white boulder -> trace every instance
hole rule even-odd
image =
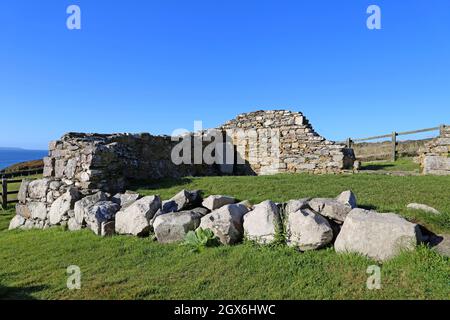
[[[338,252],[353,252],[362,254],[376,260],[383,261],[387,260],[393,257],[403,250],[413,250],[422,239],[422,235],[419,226],[406,220],[398,215],[393,213],[381,213],[360,209],[353,209],[348,215],[335,243],[335,250]]]
[[[115,229],[117,234],[129,234],[139,236],[146,236],[150,231],[151,225],[151,221],[156,212],[161,208],[161,200],[159,196],[147,196],[138,200],[123,210],[119,211],[116,215]]]

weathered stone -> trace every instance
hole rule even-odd
[[[304,208],[297,211],[291,211],[286,213],[286,237],[288,245],[297,247],[303,251],[319,249],[325,246],[331,242],[333,238],[333,232],[331,226],[325,218],[309,209]]]
[[[15,208],[16,208],[16,215],[22,216],[22,217],[26,219],[30,219],[31,217],[31,212],[26,204],[22,204],[18,203]]]
[[[450,235],[446,234],[448,235],[445,235],[439,236],[440,240],[439,241],[433,248],[433,250],[434,250],[440,254],[447,257],[450,257]]]
[[[182,241],[185,237],[188,232],[196,229],[199,225],[201,216],[195,212],[189,211],[180,211],[161,215],[156,218],[154,222],[153,227],[157,240],[162,243],[170,243]]]
[[[244,204],[231,204],[229,205],[225,205],[205,216],[201,220],[200,227],[204,229],[210,229],[223,244],[234,244],[239,242],[242,240],[244,231],[243,226],[243,216],[250,210]]]
[[[26,179],[24,180],[23,180],[20,186],[19,192],[17,196],[18,201],[23,204],[26,202],[28,187],[31,181]]]
[[[29,202],[27,205],[30,215],[32,219],[45,220],[47,216],[47,209],[45,203],[41,202]]]
[[[82,229],[82,225],[78,223],[76,219],[74,218],[70,218],[68,221],[68,230],[71,231],[77,231]]]
[[[376,260],[384,261],[393,257],[403,250],[413,250],[417,243],[421,241],[421,232],[418,226],[393,213],[381,213],[359,209],[354,209],[348,214],[340,233],[335,242],[335,250],[338,252],[353,252],[362,254]]]
[[[281,221],[280,214],[278,207],[271,201],[265,201],[255,206],[253,210],[247,213],[244,217],[244,233],[247,238],[263,244],[269,243],[274,241],[276,233],[281,229],[280,225]]]
[[[164,212],[173,212],[180,211],[192,208],[201,205],[202,198],[201,197],[201,191],[197,190],[194,191],[182,190],[168,201],[166,205],[167,207],[170,203],[170,211],[165,211],[168,209],[164,208],[163,209]]]
[[[116,203],[120,205],[122,208],[123,209],[127,207],[133,203],[137,200],[138,200],[140,196],[139,193],[126,191],[128,192],[124,193],[119,193],[113,196],[111,200]]]
[[[16,215],[10,222],[9,226],[9,230],[17,229],[25,224],[26,220],[26,219],[19,215]]]
[[[130,234],[138,236],[145,236],[149,233],[151,226],[151,221],[156,212],[161,208],[161,199],[157,196],[148,196],[138,200],[128,207],[116,214],[116,222],[115,226],[117,234]]]
[[[98,192],[94,194],[93,195],[87,196],[80,200],[76,202],[74,206],[74,210],[75,218],[78,224],[83,225],[86,214],[87,215],[89,208],[93,206],[96,203],[102,201],[107,201],[108,199],[107,195],[103,192]]]
[[[412,203],[411,203],[407,205],[407,208],[413,210],[418,210],[431,213],[433,214],[437,214],[437,215],[441,214],[439,211],[434,208],[424,204]]]
[[[32,220],[25,220],[25,221],[24,225],[20,227],[21,229],[26,230],[30,230],[34,228],[35,224],[36,223]]]
[[[244,200],[240,202],[237,204],[244,205],[249,211],[254,209],[252,208],[254,207],[252,203],[248,200]]]
[[[334,220],[338,222],[344,222],[348,214],[353,208],[348,205],[346,205],[334,199],[320,198],[316,198],[309,201],[309,206],[315,211],[323,216],[327,217]]]
[[[28,185],[28,196],[32,199],[34,199],[38,200],[46,197],[49,184],[49,180],[47,179],[39,179],[37,180],[31,181]]]
[[[226,205],[230,204],[234,204],[236,200],[232,197],[219,195],[212,195],[208,197],[202,202],[203,207],[204,207],[212,211],[218,209],[223,206]]]
[[[85,216],[85,220],[88,228],[90,228],[95,234],[100,235],[102,234],[102,224],[113,220],[116,214],[120,209],[119,205],[111,201],[100,201],[95,204],[89,208],[87,213]]]
[[[49,221],[51,225],[55,225],[60,223],[63,219],[63,216],[67,215],[69,210],[71,210],[74,206],[75,202],[79,199],[80,195],[77,188],[70,187],[67,192],[54,201],[50,208],[49,215]]]
[[[287,214],[299,211],[299,210],[308,208],[309,207],[308,204],[309,198],[304,198],[306,199],[292,200],[291,200],[286,203],[285,210],[286,214]]]
[[[357,207],[357,200],[355,195],[352,191],[348,190],[341,193],[336,199],[339,202],[345,205],[347,205],[353,209]]]
[[[210,210],[207,209],[203,207],[196,207],[198,208],[194,208],[190,210],[190,211],[194,212],[198,214],[202,217],[210,213]]]

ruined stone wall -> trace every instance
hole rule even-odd
[[[94,190],[100,190],[108,192],[120,192],[133,180],[159,179],[168,177],[175,178],[186,176],[219,175],[218,167],[203,164],[187,164],[175,165],[171,159],[171,151],[178,142],[173,140],[168,136],[153,136],[147,133],[139,134],[116,134],[108,135],[73,133],[68,133],[59,140],[51,142],[49,146],[49,157],[44,159],[44,177],[56,179],[67,185],[76,187],[83,191],[87,189],[89,194]]]
[[[334,142],[329,141],[317,134],[302,113],[282,110],[274,111],[259,111],[240,115],[235,119],[224,124],[221,129],[226,130],[236,148],[238,158],[244,159],[256,174],[267,174],[283,172],[338,173],[344,170],[353,168],[354,157],[353,150]]]
[[[434,139],[426,144],[420,157],[420,161],[423,174],[440,175],[450,175],[450,126],[444,126],[441,131],[440,136]]]

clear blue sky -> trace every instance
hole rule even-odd
[[[0,5],[0,100],[1,112],[0,145],[45,149],[49,140],[58,138],[67,131],[106,132],[145,132],[170,134],[176,128],[192,129],[194,120],[203,120],[205,128],[217,126],[239,113],[262,109],[284,108],[303,112],[321,134],[330,139],[343,139],[349,136],[358,137],[400,130],[416,129],[450,122],[450,0],[419,1],[341,0],[272,0],[182,0],[39,0],[3,0]],[[72,4],[80,5],[82,13],[82,30],[69,31],[66,27],[66,8]],[[366,9],[371,4],[380,5],[382,12],[382,30],[371,31],[366,28]]]

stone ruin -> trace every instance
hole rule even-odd
[[[432,140],[425,145],[424,149],[419,157],[423,174],[440,175],[450,175],[450,126],[442,126],[440,136]]]
[[[166,178],[179,178],[185,176],[202,176],[252,174],[260,175],[284,172],[339,173],[352,168],[354,158],[353,151],[345,146],[327,140],[317,134],[302,113],[280,110],[275,111],[259,111],[240,115],[219,128],[172,137],[168,136],[154,136],[147,133],[137,134],[99,134],[67,133],[59,140],[49,143],[49,156],[44,159],[44,179],[23,182],[20,189],[16,209],[17,217],[25,228],[41,228],[61,224],[69,224],[70,228],[75,230],[84,226],[93,217],[86,219],[84,210],[76,210],[75,203],[82,201],[89,203],[101,202],[97,210],[112,216],[123,207],[122,198],[130,198],[136,200],[134,194],[120,195],[135,181]],[[198,158],[198,149],[201,157],[209,150],[215,161],[206,162]],[[173,159],[174,151],[179,152],[183,161],[178,163]],[[102,233],[102,223],[94,228],[96,233]],[[112,195],[120,193],[114,201]]]
[[[11,220],[9,229],[44,229],[58,225],[74,231],[86,228],[101,236],[120,235],[149,236],[151,232],[160,243],[182,242],[188,232],[201,228],[211,230],[222,244],[229,245],[241,242],[245,238],[265,245],[279,239],[301,251],[315,250],[333,245],[337,252],[356,252],[381,261],[391,258],[403,250],[412,250],[419,243],[425,240],[421,227],[393,213],[379,213],[358,208],[355,194],[348,190],[333,198],[297,199],[280,204],[268,200],[256,205],[244,200],[240,202],[232,196],[214,195],[204,198],[201,191],[183,190],[169,200],[163,200],[157,195],[145,196],[126,190],[134,181],[186,176],[236,174],[269,174],[282,172],[337,173],[352,168],[354,157],[352,150],[320,137],[301,113],[286,111],[260,111],[241,115],[216,129],[186,134],[177,138],[145,134],[113,134],[109,135],[70,133],[49,144],[49,155],[45,160],[44,179],[23,182],[19,191],[15,217]],[[196,148],[203,154],[212,149],[215,162],[197,161]],[[174,151],[183,151],[180,163],[173,160]],[[431,153],[444,142],[439,139],[430,149]]]

